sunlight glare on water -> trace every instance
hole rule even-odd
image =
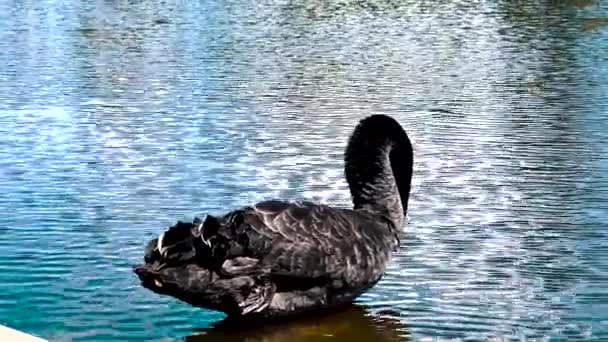
[[[0,2],[0,233],[0,323],[55,341],[159,340],[236,339],[309,341],[324,336],[345,341],[387,341],[433,337],[480,340],[492,338],[608,339],[608,158],[608,53],[608,7],[594,0],[562,1],[286,1],[45,1]],[[195,308],[141,288],[130,267],[141,261],[145,242],[179,219],[225,211],[266,198],[311,199],[339,206],[351,205],[343,171],[342,151],[356,122],[374,112],[393,115],[409,133],[415,145],[415,170],[408,221],[401,246],[382,281],[358,300],[359,308],[306,322],[245,333],[211,327],[223,314]]]

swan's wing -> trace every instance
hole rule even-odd
[[[235,233],[245,233],[247,238],[234,236],[233,240],[247,242],[242,251],[261,261],[262,268],[268,269],[273,277],[282,279],[287,286],[314,284],[326,286],[331,283],[333,287],[353,286],[357,287],[370,282],[375,282],[383,272],[385,263],[390,253],[391,243],[380,225],[363,215],[353,211],[333,208],[308,202],[291,203],[275,201],[260,202],[253,207],[238,213],[243,218],[230,219]]]

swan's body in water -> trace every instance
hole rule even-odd
[[[220,217],[206,216],[204,220],[196,219],[190,223],[180,222],[147,244],[144,264],[134,268],[144,287],[158,293],[169,295],[196,306],[221,311],[230,316],[276,317],[347,304],[377,283],[382,276],[393,251],[399,246],[399,235],[405,219],[412,175],[413,153],[410,141],[402,127],[392,118],[382,115],[375,115],[365,118],[357,125],[348,143],[345,154],[345,172],[354,203],[354,209],[338,208],[307,202],[266,201],[232,211]]]

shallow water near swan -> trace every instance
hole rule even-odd
[[[307,1],[50,1],[0,2],[0,318],[0,323],[55,341],[220,340],[312,341],[324,338],[347,341],[386,341],[431,338],[482,340],[500,336],[506,339],[600,340],[608,338],[608,41],[608,7],[597,1],[347,1],[337,2]],[[129,268],[142,259],[144,243],[173,222],[209,212],[218,213],[267,198],[310,198],[335,205],[349,205],[349,193],[343,177],[342,150],[355,123],[372,112],[392,115],[402,123],[415,143],[415,172],[408,223],[401,246],[382,281],[346,312],[251,330],[211,327],[224,317],[218,313],[197,309],[143,289]]]

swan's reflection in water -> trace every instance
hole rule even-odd
[[[397,319],[380,315],[373,315],[366,310],[359,306],[353,305],[339,311],[285,321],[278,321],[269,323],[245,324],[225,320],[208,329],[204,329],[194,335],[187,337],[184,341],[226,341],[303,342],[325,340],[329,338],[333,341],[376,341],[380,342],[409,341],[409,336],[404,324]]]

